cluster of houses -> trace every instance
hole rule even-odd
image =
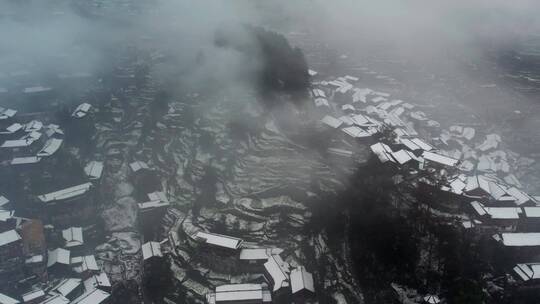
[[[110,244],[118,242],[115,237],[107,238],[103,230],[101,210],[105,207],[100,189],[108,190],[110,185],[102,185],[101,180],[107,164],[103,162],[104,155],[97,153],[88,162],[88,151],[82,147],[89,132],[85,128],[90,126],[98,128],[92,117],[96,111],[90,103],[86,102],[73,106],[68,113],[63,99],[80,99],[87,94],[88,84],[97,80],[89,73],[73,71],[71,63],[64,69],[62,64],[81,54],[80,48],[75,47],[57,55],[47,63],[47,78],[43,79],[39,73],[40,65],[28,60],[17,62],[10,61],[0,74],[0,98],[3,104],[25,108],[28,112],[22,113],[6,108],[0,108],[0,166],[3,170],[2,177],[8,176],[10,184],[0,188],[0,270],[0,303],[81,303],[96,304],[109,302],[116,283],[129,272],[139,276],[138,266],[121,260],[111,253]],[[141,221],[154,227],[158,226],[154,220],[169,205],[164,193],[159,191],[150,191],[138,205]],[[110,110],[113,122],[120,122],[124,115],[117,98],[113,97]],[[134,77],[132,69],[119,68],[115,80],[119,82],[133,82]],[[133,174],[134,178],[145,177],[144,170]],[[19,71],[10,71],[19,64],[24,68]],[[143,257],[148,253],[145,245],[140,252]],[[138,252],[134,252],[134,264],[138,263]],[[54,72],[49,70],[49,66],[55,66]]]
[[[260,274],[260,281],[216,286],[214,291],[207,294],[206,299],[208,304],[231,303],[289,303],[293,301],[301,303],[313,297],[315,290],[313,276],[304,266],[293,267],[281,258],[282,248],[262,248],[235,237],[198,230],[189,236],[188,242],[202,252],[209,252],[225,258],[235,257],[251,272]],[[162,244],[171,240],[166,240],[162,242],[148,242],[143,245],[143,257],[145,261],[163,257]]]
[[[7,196],[0,196],[0,282],[0,304],[27,303],[42,303],[57,304],[68,303],[93,304],[106,303],[110,298],[112,287],[108,276],[101,268],[93,252],[94,246],[86,244],[96,240],[95,224],[97,212],[95,188],[98,184],[103,171],[103,162],[93,160],[84,167],[86,182],[44,193],[34,193],[15,198],[13,203]],[[20,169],[16,173],[24,172],[20,166],[32,167],[43,172],[43,158],[54,158],[63,145],[64,133],[60,126],[53,124],[46,125],[37,119],[23,123],[15,121],[16,110],[1,109],[0,128],[2,166]],[[91,106],[85,102],[73,112],[72,119],[81,119],[89,113]]]
[[[238,238],[200,231],[191,236],[192,240],[209,249],[225,251],[228,254],[238,255],[239,261],[255,266],[255,271],[260,271],[263,275],[265,281],[260,284],[234,284],[218,286],[214,293],[207,294],[207,300],[209,304],[220,303],[232,303],[244,301],[251,301],[248,303],[272,303],[273,298],[277,301],[282,302],[288,299],[304,300],[309,298],[315,293],[313,277],[303,266],[293,268],[279,256],[284,251],[278,248],[250,248],[250,246],[245,246],[243,240]]]
[[[539,262],[536,258],[540,251],[540,199],[525,192],[516,175],[517,170],[533,161],[514,152],[501,149],[502,143],[501,136],[487,133],[483,139],[473,126],[454,125],[442,131],[439,122],[429,119],[424,112],[416,110],[415,105],[396,99],[391,99],[389,94],[365,88],[356,88],[354,84],[359,78],[346,76],[329,81],[315,82],[311,93],[315,108],[319,111],[322,125],[348,141],[344,147],[331,147],[328,152],[350,158],[354,152],[346,149],[356,142],[369,145],[372,154],[379,163],[401,175],[409,175],[408,181],[418,187],[426,187],[437,194],[439,207],[458,213],[465,213],[468,219],[462,221],[463,228],[483,233],[487,233],[506,250],[512,251],[517,263],[511,273],[526,286],[534,285],[540,287]],[[431,134],[432,142],[422,139],[414,127],[423,126],[422,134]],[[384,129],[392,129],[392,136],[385,136]]]
[[[459,169],[464,172],[480,172],[484,174],[495,174],[502,177],[507,183],[521,187],[515,174],[516,169],[525,168],[533,162],[531,158],[524,157],[512,151],[503,149],[500,136],[494,133],[481,135],[476,129],[474,125],[453,125],[446,129],[442,129],[440,123],[427,117],[426,113],[418,109],[417,105],[398,99],[392,99],[390,94],[366,88],[361,88],[354,86],[359,78],[351,76],[343,76],[330,81],[315,81],[311,94],[315,107],[322,117],[321,122],[327,128],[340,130],[342,134],[346,134],[345,139],[352,139],[367,141],[375,141],[376,135],[384,125],[390,127],[398,138],[411,149],[419,149],[406,140],[420,136],[415,127],[421,127],[425,137],[429,135],[440,154],[460,160]],[[420,149],[429,150],[426,146]],[[333,148],[332,152],[338,152]]]
[[[111,284],[106,273],[102,271],[91,249],[84,245],[87,237],[91,237],[91,233],[79,226],[65,226],[64,219],[51,218],[47,215],[38,219],[30,219],[16,216],[14,210],[0,210],[2,214],[2,231],[0,235],[0,275],[5,283],[0,294],[0,303],[106,303],[111,291]],[[77,205],[77,198],[80,202],[90,188],[88,184],[83,187],[74,187],[53,193],[41,195],[40,199],[49,203],[61,204],[65,207],[70,206],[71,202]],[[13,291],[22,291],[18,294],[13,294]]]
[[[43,159],[53,156],[62,146],[64,139],[64,132],[57,124],[49,124],[45,125],[42,121],[34,120],[25,123],[15,122],[14,117],[17,111],[10,109],[6,109],[0,108],[0,138],[1,142],[0,147],[0,161],[7,162],[11,165],[21,167],[38,163]],[[91,107],[89,103],[83,103],[77,107],[72,116],[75,118],[81,118],[87,115]]]
[[[354,86],[359,79],[351,75],[327,81],[316,82],[311,92],[315,108],[321,115],[320,125],[343,136],[345,146],[331,146],[327,152],[349,158],[354,154],[349,147],[356,142],[368,143],[374,156],[383,166],[418,177],[418,184],[436,189],[449,197],[447,207],[465,211],[470,217],[462,222],[464,228],[489,233],[502,247],[518,250],[520,259],[512,271],[515,277],[528,285],[540,284],[540,262],[533,259],[540,251],[540,224],[540,209],[537,198],[524,192],[512,169],[517,164],[526,166],[529,161],[512,152],[500,150],[501,138],[496,134],[487,134],[483,140],[475,143],[474,139],[479,137],[475,128],[468,126],[452,126],[447,130],[441,130],[431,143],[421,138],[415,127],[419,125],[431,130],[441,127],[439,123],[428,118],[411,103],[390,98],[391,94]],[[19,216],[13,203],[6,197],[0,195],[0,282],[8,282],[0,287],[0,303],[72,303],[91,304],[108,303],[112,289],[108,274],[103,271],[87,243],[94,235],[92,224],[96,222],[97,206],[95,189],[101,178],[104,168],[104,162],[95,160],[84,165],[85,182],[34,195],[30,216]],[[222,285],[206,295],[207,303],[244,303],[301,302],[312,297],[315,292],[313,276],[304,266],[293,267],[282,259],[283,250],[276,248],[262,248],[238,238],[199,230],[189,235],[189,240],[202,251],[212,251],[219,255],[235,257],[263,278],[260,282]],[[44,160],[54,157],[64,144],[64,132],[60,126],[33,119],[23,123],[15,121],[17,110],[0,108],[0,159],[2,166],[18,168],[41,165]],[[142,227],[150,227],[163,216],[170,204],[166,194],[161,191],[149,191],[137,205]],[[142,244],[141,251],[144,264],[164,257],[163,242],[150,241]],[[143,161],[136,160],[129,164],[135,185],[154,171]],[[83,119],[91,112],[92,106],[86,102],[75,107],[71,119]],[[25,94],[47,93],[51,88],[38,86],[24,89]],[[435,181],[425,175],[439,175],[440,171],[446,174],[444,179]],[[433,295],[426,295],[426,303],[435,303],[440,300]],[[391,127],[393,136],[384,138],[386,126]]]
[[[282,259],[281,255],[283,250],[279,248],[262,248],[238,238],[197,229],[187,233],[187,243],[202,255],[211,254],[213,259],[220,257],[225,259],[230,258],[237,260],[247,272],[259,274],[259,280],[234,284],[217,285],[214,290],[206,295],[207,302],[211,304],[228,303],[288,303],[295,299],[297,304],[306,299],[313,298],[315,291],[313,276],[304,266],[293,267]],[[161,220],[170,204],[166,194],[160,190],[144,194],[138,204],[139,219],[143,227],[155,227],[155,223]],[[177,231],[170,233],[171,237],[161,241],[148,241],[142,245],[142,252],[144,267],[151,268],[158,263],[166,256],[168,252],[175,253],[178,242]],[[144,178],[154,175],[155,171],[144,161],[134,160],[129,165],[135,185],[142,182]]]
[[[160,222],[170,205],[169,199],[168,199],[166,194],[162,191],[155,191],[144,194],[140,202],[137,203],[137,207],[141,229],[146,236],[152,238],[151,234],[157,226],[154,224]],[[139,192],[144,190],[142,185],[146,185],[154,183],[148,179],[156,180],[158,177],[155,170],[151,168],[145,161],[135,160],[128,165],[131,171],[133,184],[137,186]]]

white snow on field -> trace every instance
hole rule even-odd
[[[105,210],[102,215],[105,223],[105,227],[108,231],[112,231],[129,230],[134,228],[137,215],[136,202],[134,198],[130,197],[123,197],[116,202],[113,207]]]

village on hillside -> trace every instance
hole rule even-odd
[[[468,233],[491,236],[492,241],[498,243],[498,254],[511,258],[512,268],[506,270],[508,275],[504,280],[524,290],[536,290],[540,285],[536,273],[538,268],[537,257],[540,252],[540,196],[527,193],[519,179],[525,170],[535,160],[520,155],[504,144],[500,135],[493,133],[484,133],[481,125],[451,125],[445,130],[439,122],[431,119],[421,110],[422,106],[395,98],[391,94],[363,87],[357,76],[347,76],[327,79],[318,79],[318,72],[309,70],[315,80],[311,95],[320,117],[320,126],[331,133],[333,146],[329,147],[327,152],[336,157],[354,161],[359,146],[368,146],[382,168],[394,176],[394,183],[402,185],[407,189],[417,189],[429,194],[430,203],[426,206],[435,220],[456,219],[460,229]],[[425,303],[438,303],[444,300],[433,294],[425,294]],[[408,298],[399,287],[394,286],[402,301]]]
[[[57,104],[48,108],[31,104],[57,97],[59,93],[55,88],[38,85],[19,89],[22,85],[33,80],[29,73],[12,73],[6,76],[12,86],[1,91],[3,95],[37,110],[32,112],[23,112],[10,108],[1,108],[0,125],[2,178],[6,181],[0,201],[0,278],[3,282],[0,292],[0,303],[81,303],[96,304],[114,301],[111,295],[131,279],[141,283],[153,275],[167,259],[183,259],[185,252],[179,248],[187,245],[208,258],[238,259],[238,268],[261,276],[233,284],[220,284],[213,291],[192,282],[193,291],[200,294],[208,303],[231,303],[235,302],[265,303],[310,299],[315,292],[313,275],[302,265],[290,265],[281,258],[282,249],[204,230],[175,218],[177,213],[170,201],[171,195],[160,188],[160,170],[147,164],[140,154],[124,160],[115,141],[140,132],[144,125],[138,122],[125,122],[128,116],[148,115],[147,107],[156,91],[149,86],[143,94],[136,89],[135,67],[127,56],[119,59],[126,64],[118,68],[114,77],[121,83],[124,99],[139,103],[139,112],[128,113],[130,104],[123,104],[116,96],[109,96],[110,101],[97,105],[86,101],[72,106]],[[94,76],[83,72],[61,77],[59,81],[86,85],[91,82]],[[160,239],[155,225],[172,218],[173,222],[164,239]],[[85,150],[91,150],[87,145],[97,137],[99,145],[108,152],[89,155]],[[118,206],[109,207],[106,202],[111,195],[118,198]],[[119,126],[126,134],[111,135],[113,125]],[[168,118],[175,117],[174,109],[170,108]],[[135,200],[130,194],[135,188],[138,192]],[[146,295],[140,294],[136,298],[144,299]],[[126,299],[118,299],[117,304]]]
[[[275,303],[308,301],[316,293],[313,273],[302,265],[291,266],[280,255],[284,249],[254,243],[232,235],[226,235],[204,230],[186,220],[173,219],[175,213],[168,194],[156,186],[135,204],[142,231],[165,218],[173,218],[166,239],[147,239],[142,236],[119,238],[124,232],[115,232],[116,236],[103,236],[104,230],[99,226],[103,195],[100,190],[112,186],[104,184],[102,176],[109,166],[115,166],[114,153],[79,163],[76,175],[71,175],[57,170],[70,170],[75,140],[66,144],[65,126],[54,123],[55,118],[47,115],[19,113],[16,109],[2,108],[1,156],[3,170],[13,173],[14,188],[1,197],[1,276],[18,294],[1,294],[0,303],[107,303],[115,283],[131,275],[142,279],[167,258],[186,259],[185,245],[193,248],[202,255],[210,254],[209,258],[238,259],[236,272],[261,273],[260,278],[219,285],[212,291],[193,282],[191,288],[205,297],[208,303]],[[427,187],[439,200],[429,207],[440,212],[439,216],[454,216],[460,219],[461,228],[475,233],[492,235],[493,241],[500,244],[500,250],[514,253],[515,266],[508,274],[524,288],[535,288],[540,281],[535,274],[539,264],[534,261],[540,246],[540,208],[538,198],[523,191],[518,176],[520,167],[528,165],[531,161],[506,148],[497,134],[483,134],[479,127],[455,125],[445,131],[412,103],[393,98],[390,94],[360,87],[358,77],[348,76],[327,80],[318,79],[317,72],[309,70],[314,82],[311,91],[314,112],[321,117],[315,127],[327,134],[333,144],[326,152],[348,162],[356,160],[355,151],[367,146],[382,167],[394,174],[396,183],[406,183],[414,187]],[[139,188],[158,178],[159,171],[135,157],[127,165],[124,177]],[[73,107],[62,121],[72,128],[84,129],[103,109],[84,102]],[[135,250],[140,261],[121,261],[115,250]],[[438,303],[442,301],[437,294],[425,294],[425,303]],[[44,94],[45,89],[25,88],[20,94]],[[124,110],[113,106],[109,111],[116,114]],[[44,180],[48,181],[37,189],[31,186]],[[421,138],[420,134],[431,134],[432,140]],[[109,239],[107,245],[99,245],[103,237]],[[142,242],[138,245],[126,246],[125,242]]]
[[[389,178],[406,205],[395,204],[388,213],[398,214],[407,208],[421,210],[420,220],[444,224],[463,237],[480,236],[488,239],[502,263],[485,276],[485,294],[509,290],[521,292],[540,292],[540,193],[527,193],[524,172],[536,161],[517,152],[505,143],[501,135],[479,123],[459,123],[438,121],[428,115],[428,106],[380,89],[371,89],[360,74],[378,74],[362,66],[355,75],[337,76],[310,69],[308,95],[304,104],[281,103],[286,110],[266,109],[253,88],[243,88],[232,93],[214,84],[196,83],[204,89],[170,88],[170,79],[156,72],[168,69],[170,52],[157,48],[153,37],[136,37],[137,46],[131,45],[107,53],[107,69],[96,71],[61,69],[65,58],[81,49],[76,47],[45,61],[58,68],[44,76],[37,72],[41,69],[25,61],[0,62],[0,261],[0,304],[30,303],[35,304],[202,303],[214,304],[297,303],[364,303],[358,270],[351,243],[351,217],[332,230],[332,226],[314,227],[319,219],[333,214],[320,214],[317,203],[327,203],[322,212],[343,207],[333,202],[360,171],[369,178],[378,174]],[[386,284],[395,303],[450,304],[440,283],[427,280],[421,284],[434,288],[421,289],[396,283]],[[116,12],[125,1],[102,5],[95,1],[81,2],[98,16]],[[391,76],[375,75],[377,81],[396,82]],[[412,199],[414,192],[423,194],[423,201]],[[196,60],[205,61],[202,50]]]

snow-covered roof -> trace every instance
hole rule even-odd
[[[92,276],[84,281],[84,285],[86,290],[92,290],[96,288],[110,288],[111,286],[110,280],[105,272],[100,273]]]
[[[263,298],[262,302],[265,303],[272,303],[272,295],[271,291],[266,288],[263,288],[262,293],[263,294]]]
[[[91,180],[96,180],[100,178],[102,174],[103,170],[103,162],[99,161],[91,161],[86,165],[84,169],[85,173],[89,178]]]
[[[37,131],[31,131],[21,138],[23,140],[32,141],[32,142],[36,141],[40,139],[42,135],[42,133]]]
[[[62,280],[59,284],[52,289],[54,291],[64,296],[67,296],[81,285],[82,281],[78,278],[67,278]]]
[[[430,151],[434,149],[434,147],[422,140],[418,138],[414,138],[410,140],[421,149],[425,151]]]
[[[518,187],[522,187],[522,185],[518,179],[514,174],[510,174],[506,176],[505,175],[504,180],[507,184],[512,185]]]
[[[8,140],[4,141],[4,142],[0,147],[1,148],[17,148],[30,146],[34,141],[35,140],[28,138],[30,139],[24,139]]]
[[[462,136],[466,138],[468,140],[472,140],[474,137],[476,133],[475,129],[471,127],[465,127],[463,130]]]
[[[35,255],[26,259],[25,262],[27,264],[39,263],[43,262],[44,258],[43,255]]]
[[[69,264],[73,265],[73,270],[78,273],[81,273],[87,271],[99,271],[99,268],[95,259],[94,255],[85,255],[87,256],[72,257]]]
[[[240,251],[240,254],[239,259],[242,260],[268,260],[268,258],[272,255],[276,255],[282,254],[283,250],[279,248],[245,248]]]
[[[466,185],[467,183],[465,190],[466,192],[470,192],[475,190],[480,189],[487,193],[491,192],[490,191],[490,187],[489,185],[492,181],[492,180],[482,175],[476,175],[474,176],[468,176]]]
[[[416,159],[416,157],[411,152],[401,149],[403,150],[401,150],[391,153],[392,157],[396,160],[396,162],[402,165],[414,159]]]
[[[360,126],[363,126],[372,125],[371,121],[365,116],[361,114],[357,114],[351,117],[352,122]]]
[[[339,117],[339,120],[348,125],[349,125],[349,126],[354,124],[355,123],[350,116],[346,115],[342,115],[344,116]]]
[[[22,92],[27,94],[34,93],[38,93],[50,91],[53,89],[49,87],[37,86],[33,86],[35,87],[30,87],[24,88]]]
[[[0,246],[2,246],[21,240],[21,238],[17,231],[13,230],[8,230],[10,231],[7,231],[0,233]]]
[[[329,126],[333,128],[339,128],[342,124],[344,122],[334,117],[327,115],[321,119],[321,122],[324,124]]]
[[[12,134],[22,129],[23,127],[23,125],[19,123],[14,123],[7,127],[6,127],[5,131],[0,131],[0,134]]]
[[[346,80],[347,79],[340,79],[338,80],[330,81],[329,84],[337,87],[336,90],[337,93],[345,94],[346,93],[352,89],[353,89],[353,85],[348,83]]]
[[[477,169],[479,171],[490,172],[488,171],[496,172],[497,170],[497,165],[491,158],[486,155],[481,155],[478,160]]]
[[[303,265],[292,270],[290,274],[291,289],[293,294],[298,292],[302,290],[308,290],[315,293],[314,283],[312,274],[308,272]]]
[[[69,304],[70,302],[70,300],[60,294],[53,294],[55,295],[48,296],[47,299],[39,303],[40,304]]]
[[[18,304],[21,303],[17,300],[6,295],[2,293],[0,293],[0,304]]]
[[[377,143],[372,145],[371,144],[370,148],[374,154],[378,157],[381,163],[385,163],[389,161],[391,162],[395,162],[395,161],[392,156],[393,152],[389,146],[383,143]]]
[[[1,207],[9,203],[10,201],[9,199],[2,195],[0,195],[0,207]]]
[[[515,187],[511,187],[511,188],[506,189],[506,192],[515,198],[515,204],[519,206],[531,201],[533,201],[533,198],[531,197],[526,193],[521,190],[520,190]]]
[[[58,150],[61,146],[63,142],[63,139],[55,138],[51,138],[46,141],[46,142],[44,146],[37,154],[37,156],[46,157],[46,156],[50,156],[57,152]]]
[[[147,196],[150,199],[148,200],[154,201],[158,200],[162,202],[169,202],[164,192],[160,191],[155,191],[157,192],[148,193]]]
[[[26,132],[39,131],[43,128],[43,124],[41,121],[35,120],[33,120],[25,124],[24,128]]]
[[[62,231],[62,235],[65,241],[65,245],[67,248],[72,247],[79,246],[84,244],[83,236],[82,227],[71,227]]]
[[[283,261],[279,255],[272,255],[264,265],[266,271],[270,276],[273,283],[273,290],[274,292],[284,287],[289,287],[288,279],[289,281],[289,265]]]
[[[216,303],[228,303],[250,301],[256,301],[260,302],[263,300],[262,287],[260,284],[230,284],[216,287],[215,294],[215,299]]]
[[[70,303],[72,304],[99,304],[103,302],[110,297],[110,294],[100,289],[95,289],[88,291],[88,290],[82,295],[77,298]]]
[[[138,204],[139,209],[143,210],[147,210],[155,208],[165,207],[169,205],[169,202],[164,192],[160,191],[158,191],[147,194],[149,201],[141,203]]]
[[[129,165],[132,171],[135,172],[136,172],[142,169],[149,169],[149,167],[145,162],[141,161],[135,161],[129,164]]]
[[[451,166],[449,167],[455,166],[458,164],[459,160],[435,153],[426,151],[424,151],[422,155],[423,156],[425,160],[437,163],[446,166]]]
[[[390,113],[395,116],[399,116],[398,117],[405,112],[405,109],[402,107],[398,107],[394,109],[390,111]]]
[[[505,246],[517,247],[536,246],[540,246],[540,233],[534,233],[536,232],[528,233],[521,233],[515,232],[517,233],[502,233],[496,234],[492,237]]]
[[[540,218],[540,207],[525,207],[523,208],[524,212],[526,218]]]
[[[312,92],[312,96],[315,97],[320,97],[325,98],[327,97],[324,91],[320,89],[316,88],[315,88],[310,92]]]
[[[48,251],[48,256],[47,267],[50,267],[58,263],[58,264],[69,265],[70,263],[70,251],[62,248],[57,248],[57,249],[50,251]]]
[[[540,263],[524,263],[520,264],[517,264],[513,269],[514,272],[524,281],[526,281],[540,279]]]
[[[438,296],[434,295],[426,295],[423,299],[425,303],[432,304],[437,304],[441,302],[440,298]]]
[[[152,200],[154,201],[149,201],[141,203],[138,203],[138,208],[142,210],[147,210],[156,208],[165,207],[170,205],[169,202],[166,201],[164,202],[160,200]]]
[[[16,110],[12,109],[5,109],[0,107],[0,120],[2,120],[10,118],[14,116],[17,112]]]
[[[496,182],[490,182],[489,184],[490,192],[489,192],[492,197],[499,201],[511,201],[509,202],[515,201],[515,198],[509,194],[504,186]]]
[[[465,160],[460,164],[459,169],[462,171],[469,172],[473,170],[475,166],[470,160]]]
[[[142,245],[142,250],[143,260],[146,260],[152,257],[162,257],[163,255],[161,251],[161,247],[160,243],[156,242],[148,242]]]
[[[489,195],[493,198],[498,201],[505,202],[512,202],[517,205],[520,206],[526,203],[536,201],[532,197],[523,191],[515,187],[510,187],[501,182],[497,178],[492,178],[482,175],[476,176],[471,176],[467,178],[467,184],[465,188],[465,192],[469,193],[473,193],[474,191],[481,190],[485,193]]]
[[[482,216],[487,215],[487,210],[486,212],[484,205],[477,201],[474,201],[469,204],[473,207],[473,208],[477,214],[477,215]]]
[[[407,138],[400,138],[399,140],[401,144],[402,144],[408,149],[411,151],[415,151],[423,149],[422,148],[414,143],[413,141]]]
[[[61,200],[72,198],[83,194],[89,191],[92,186],[90,182],[75,186],[74,186],[46,194],[38,195],[38,197],[42,202],[47,203],[52,201]]]
[[[352,137],[357,138],[361,138],[370,137],[372,134],[365,131],[361,128],[357,126],[351,126],[342,129],[343,131],[344,132]]]
[[[488,216],[492,219],[519,219],[519,215],[521,212],[521,208],[515,207],[486,207],[479,202],[475,201],[470,203],[475,211],[479,216]]]
[[[456,178],[450,182],[450,187],[452,192],[459,195],[463,193],[464,188],[466,187],[466,183],[461,179],[460,178]]]
[[[49,138],[55,135],[64,135],[64,131],[58,126],[56,125],[50,124],[45,132]]]
[[[83,103],[77,106],[77,107],[72,114],[73,117],[77,118],[81,118],[87,115],[88,111],[90,110],[91,106],[89,103]]]
[[[29,156],[25,157],[17,157],[12,159],[10,163],[11,165],[15,165],[32,164],[40,162],[41,158],[36,156]]]
[[[209,233],[200,231],[195,234],[195,238],[204,240],[206,244],[232,249],[238,249],[244,240],[237,238],[213,233]]]
[[[15,211],[10,210],[6,210],[0,209],[0,222],[4,222],[12,218],[13,218],[14,212]]]
[[[22,295],[23,302],[29,302],[33,300],[35,300],[41,297],[45,296],[45,294],[43,290],[41,289],[36,289]]]

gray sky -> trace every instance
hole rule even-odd
[[[69,1],[30,1],[26,2],[12,1],[0,1],[0,36],[4,38],[0,48],[0,64],[11,66],[13,62],[36,62],[47,67],[51,57],[65,57],[64,64],[74,70],[92,70],[108,58],[105,50],[138,40],[143,35],[154,37],[156,46],[172,50],[177,49],[178,66],[191,63],[199,50],[203,49],[213,61],[202,67],[193,75],[199,81],[206,73],[225,78],[238,69],[242,71],[245,67],[245,62],[233,52],[214,48],[212,44],[215,30],[228,24],[241,23],[263,24],[279,30],[290,30],[297,26],[308,27],[320,35],[321,41],[339,44],[344,42],[357,45],[364,50],[371,50],[374,46],[387,48],[402,57],[420,61],[424,58],[436,58],[442,53],[462,53],[466,56],[474,56],[482,51],[477,48],[477,41],[486,41],[499,47],[515,43],[515,39],[525,35],[539,33],[540,23],[537,14],[540,10],[540,1],[530,0],[381,0],[377,1],[361,0],[293,0],[257,1],[242,0],[220,1],[158,0],[159,5],[137,16],[128,27],[98,19],[88,19],[76,13]]]

